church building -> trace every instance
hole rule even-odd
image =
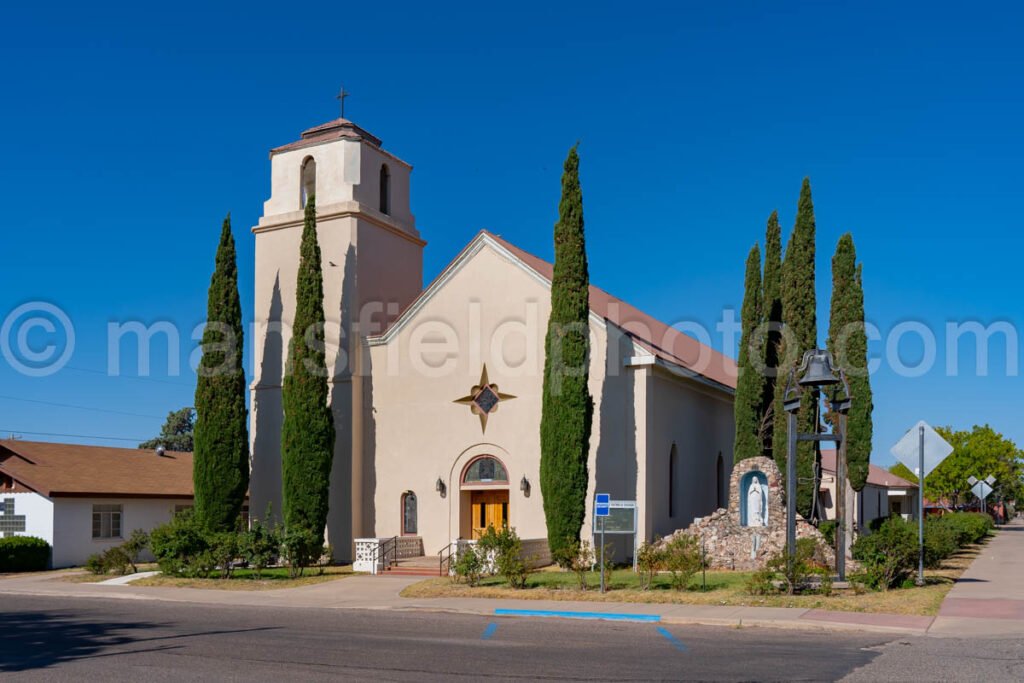
[[[344,118],[304,131],[299,140],[271,150],[271,195],[254,230],[256,244],[254,378],[251,387],[252,484],[250,509],[256,516],[281,510],[281,390],[293,315],[305,199],[315,194],[323,265],[330,400],[337,431],[327,533],[337,560],[354,560],[356,538],[403,538],[403,547],[431,557],[458,539],[473,539],[489,526],[514,526],[521,538],[542,544],[546,531],[540,482],[540,430],[545,338],[550,305],[551,264],[486,231],[481,231],[429,285],[423,288],[422,252],[425,246],[410,208],[410,165],[384,149],[381,140]],[[590,447],[588,501],[599,491],[617,500],[636,501],[639,541],[670,533],[726,504],[732,463],[735,363],[730,359],[596,287],[590,287],[590,389],[595,407]],[[590,536],[590,510],[582,534]]]

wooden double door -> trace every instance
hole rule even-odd
[[[492,526],[498,531],[508,524],[509,490],[500,490],[498,491],[471,491],[471,517],[472,539],[479,539],[487,529]]]

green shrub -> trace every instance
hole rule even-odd
[[[212,557],[206,531],[195,518],[192,509],[190,508],[175,515],[170,522],[153,529],[150,535],[151,550],[162,572],[172,576],[207,577],[216,564]]]
[[[38,571],[45,570],[50,562],[51,546],[43,539],[31,536],[12,536],[0,538],[0,573]]]
[[[957,532],[950,523],[944,521],[945,517],[932,517],[925,520],[924,527],[924,543],[925,547],[924,562],[926,567],[933,568],[939,567],[943,561],[953,555],[961,547]]]
[[[455,581],[463,580],[471,587],[477,586],[484,573],[486,564],[480,551],[475,545],[468,545],[459,549],[453,568]]]
[[[104,551],[101,556],[102,563],[107,573],[114,573],[121,576],[134,573],[134,566],[132,563],[130,555],[123,545],[119,545],[108,548]]]
[[[671,575],[671,585],[676,590],[685,590],[695,574],[701,570],[703,566],[701,554],[697,538],[686,534],[678,534],[663,545],[662,563],[664,567]]]
[[[778,592],[775,582],[776,571],[772,568],[767,566],[754,572],[745,584],[745,588],[750,595],[766,595],[773,594]]]
[[[530,572],[528,565],[522,555],[522,542],[513,528],[503,527],[499,532],[491,525],[478,541],[478,548],[483,557],[492,557],[494,569],[503,576],[510,587],[515,588],[525,588],[527,578]]]
[[[241,555],[246,559],[253,571],[253,575],[257,580],[261,578],[264,569],[276,563],[279,559],[281,547],[281,539],[276,530],[257,519],[251,521],[249,530],[242,534],[241,543]]]
[[[558,547],[553,553],[552,559],[561,567],[573,572],[576,577],[578,588],[583,591],[588,590],[588,582],[587,577],[593,566],[596,559],[594,550],[589,542],[572,539]]]
[[[912,524],[895,515],[885,520],[874,533],[858,538],[852,548],[853,557],[861,563],[867,583],[875,588],[886,589],[900,585],[916,569],[918,557],[918,540],[916,530],[916,523]]]
[[[303,527],[294,526],[285,528],[281,536],[282,546],[282,556],[289,569],[290,578],[302,577],[304,569],[313,565],[323,552],[323,545],[315,533]]]
[[[637,551],[636,564],[639,577],[641,590],[645,591],[649,589],[653,582],[654,577],[663,564],[664,558],[664,553],[659,544],[660,539],[655,538],[654,543],[644,542]]]
[[[837,524],[836,520],[826,520],[828,521],[823,521],[819,524],[818,529],[825,539],[826,543],[831,547],[835,547],[835,535]]]
[[[122,546],[127,555],[133,573],[138,571],[137,566],[141,555],[149,545],[150,539],[148,533],[141,529],[134,529]]]
[[[224,579],[230,579],[234,566],[234,562],[241,556],[241,535],[231,530],[221,532],[212,532],[207,535],[209,550],[214,568],[220,568],[221,572],[220,576]]]
[[[780,575],[786,584],[788,594],[792,595],[808,585],[810,576],[816,571],[813,561],[817,548],[817,542],[811,538],[797,539],[795,555],[790,563],[787,549],[771,558],[766,565],[776,575]]]
[[[86,561],[84,567],[90,572],[95,575],[104,575],[108,572],[104,560],[103,555],[99,553],[94,553],[89,556]]]

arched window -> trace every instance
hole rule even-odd
[[[463,473],[462,484],[508,484],[508,476],[506,468],[498,459],[491,456],[481,456],[470,462]]]
[[[719,452],[717,458],[717,490],[716,502],[717,508],[722,508],[726,507],[725,502],[725,469],[724,460],[721,452]]]
[[[379,210],[385,214],[389,214],[390,210],[390,174],[387,164],[382,164],[380,171],[379,189],[380,193],[380,205]]]
[[[303,162],[301,170],[301,179],[300,206],[304,209],[310,197],[314,196],[316,191],[316,161],[311,157],[307,157]]]
[[[418,533],[417,512],[417,499],[415,493],[411,491],[407,491],[402,496],[402,535],[415,535]]]
[[[676,494],[676,478],[678,470],[678,454],[676,445],[674,443],[671,448],[669,457],[668,488],[668,503],[669,517],[672,518],[676,516],[676,506],[675,502]]]

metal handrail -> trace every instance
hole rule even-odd
[[[450,572],[451,559],[457,551],[458,547],[458,543],[450,543],[437,552],[439,560],[439,576],[444,576]]]
[[[374,575],[379,565],[383,571],[388,571],[398,561],[398,535],[388,539],[382,543],[378,542],[374,547],[371,559]],[[393,556],[389,561],[389,555]]]

